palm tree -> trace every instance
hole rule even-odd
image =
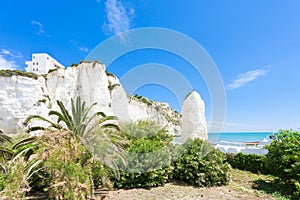
[[[90,107],[86,107],[85,102],[81,102],[80,96],[76,98],[76,104],[72,98],[71,103],[72,114],[70,114],[61,101],[57,100],[57,103],[60,109],[60,112],[53,110],[49,112],[49,116],[54,115],[58,117],[57,124],[47,119],[37,115],[31,115],[25,120],[24,125],[27,126],[31,121],[36,119],[44,121],[49,123],[51,127],[60,130],[64,128],[58,123],[63,122],[67,127],[75,136],[84,137],[88,133],[95,129],[95,128],[100,126],[103,129],[109,129],[113,128],[117,130],[121,130],[117,124],[107,123],[109,121],[116,120],[117,118],[113,116],[107,116],[102,112],[97,112],[90,116],[87,116],[91,110],[97,103],[92,104]],[[37,126],[38,127],[31,127],[26,131],[29,132],[40,130],[45,130],[45,128]],[[96,120],[99,116],[103,117],[96,123],[92,126],[89,125]]]
[[[80,101],[82,100],[78,96],[75,103],[71,98],[71,114],[65,107],[61,101],[57,101],[60,111],[61,112],[52,110],[49,112],[49,116],[53,115],[58,117],[57,123],[37,115],[31,115],[25,120],[24,125],[27,127],[32,120],[41,120],[49,123],[51,128],[60,130],[64,129],[60,122],[63,122],[70,131],[73,136],[80,139],[82,143],[89,151],[92,154],[93,158],[100,161],[104,164],[111,167],[116,177],[119,177],[119,173],[115,161],[117,157],[120,157],[126,166],[126,162],[121,152],[127,144],[125,139],[120,134],[120,127],[115,123],[111,123],[117,119],[115,116],[107,116],[102,112],[97,112],[89,116],[89,113],[96,103],[87,108],[85,102]],[[39,130],[45,130],[50,128],[36,126],[34,127],[28,127],[27,132]],[[29,156],[33,149],[26,150],[21,148],[22,150],[21,154]],[[23,143],[22,141],[15,147],[21,147]],[[35,140],[32,138],[28,138],[29,142]],[[35,148],[34,144],[31,148]],[[100,120],[96,118],[101,117]]]

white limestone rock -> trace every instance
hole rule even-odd
[[[196,91],[192,91],[186,98],[183,103],[182,108],[182,133],[181,138],[182,142],[189,138],[198,138],[206,140],[208,139],[206,122],[205,113],[205,107],[204,102],[201,98],[201,97]]]
[[[143,101],[133,97],[128,97],[118,78],[113,75],[106,73],[105,66],[99,63],[85,61],[75,67],[69,67],[66,69],[58,69],[44,76],[38,76],[37,80],[27,77],[20,76],[4,77],[0,77],[0,129],[7,133],[15,133],[24,130],[23,123],[26,118],[30,115],[40,115],[44,117],[49,118],[48,114],[50,110],[59,110],[56,101],[58,100],[62,101],[66,108],[70,110],[71,104],[70,99],[79,96],[86,102],[87,107],[96,101],[97,105],[91,112],[101,111],[108,115],[114,115],[118,117],[121,122],[143,120],[150,120],[156,122],[162,126],[166,126],[170,134],[180,135],[180,122],[181,118],[180,114],[176,113],[170,108],[168,104],[147,100]],[[31,125],[46,125],[40,121],[36,121]]]
[[[174,135],[180,135],[181,125],[181,118],[180,114],[171,109],[168,103],[162,103],[154,101],[152,101],[144,97],[140,99],[139,99],[135,97],[131,97],[129,103],[129,113],[131,121],[146,120],[152,121],[162,126],[167,128],[169,134]]]
[[[127,94],[117,78],[113,75],[112,74],[108,74],[108,88],[110,93],[111,99],[111,103],[110,105],[112,109],[112,111],[117,118],[118,118],[119,122],[124,123],[131,120],[129,114],[129,100],[127,96]]]
[[[41,75],[37,80],[28,77],[20,76],[14,76],[10,77],[0,77],[0,128],[6,133],[11,134],[16,133],[22,130],[23,125],[22,125],[27,116],[31,115],[35,115],[46,116],[48,113],[48,105],[49,101],[47,98],[48,94],[45,90],[45,80]]]

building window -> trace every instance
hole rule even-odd
[[[35,70],[38,71],[38,68]]]
[[[33,56],[33,59],[35,59],[35,56]]]
[[[38,65],[38,62],[35,64]]]
[[[35,65],[34,61],[33,64],[34,65]]]
[[[34,67],[33,70],[34,71],[35,71]]]
[[[47,57],[47,60],[49,60],[49,57]]]

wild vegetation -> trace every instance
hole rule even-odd
[[[231,155],[227,155],[227,161],[234,167],[243,170],[259,173],[269,174],[273,176],[277,177],[273,182],[274,185],[278,185],[282,188],[285,188],[284,194],[292,199],[300,199],[300,132],[291,130],[280,130],[278,134],[276,134],[270,145],[264,146],[268,151],[267,155],[249,155],[243,154]]]
[[[118,189],[145,188],[152,188],[179,181],[191,186],[204,187],[212,187],[226,185],[230,183],[231,166],[256,173],[272,174],[271,183],[261,179],[255,180],[255,189],[260,190],[265,189],[268,193],[270,188],[287,188],[286,193],[281,193],[287,198],[299,199],[300,183],[300,133],[293,131],[281,131],[267,148],[269,152],[266,156],[237,154],[238,155],[225,155],[207,142],[199,139],[189,140],[177,147],[172,144],[173,137],[168,134],[166,129],[150,121],[141,121],[123,124],[119,126],[114,116],[107,116],[102,112],[93,111],[95,104],[88,106],[79,97],[75,100],[71,99],[71,106],[69,111],[63,103],[57,100],[59,111],[53,110],[49,112],[49,119],[37,115],[29,116],[25,121],[28,133],[39,133],[37,137],[26,133],[14,139],[0,132],[0,163],[1,167],[0,176],[0,194],[2,199],[22,199],[41,193],[43,198],[56,199],[93,199],[98,191],[102,191],[99,196],[106,196],[106,190]],[[41,120],[49,125],[45,127],[32,125],[33,120]],[[51,120],[52,115],[56,121]]]
[[[0,70],[0,78],[1,76],[4,77],[20,76],[27,77],[35,79],[38,79],[38,75],[33,73],[23,71],[19,70]]]
[[[171,160],[171,142],[173,138],[172,136],[168,135],[166,129],[161,127],[150,121],[138,121],[140,122],[124,124],[122,131],[128,141],[128,145],[125,149],[124,155],[126,159],[127,164],[125,165],[119,162],[118,167],[121,172],[120,180],[114,179],[114,184],[116,188],[147,188],[164,185],[169,180],[172,171]]]

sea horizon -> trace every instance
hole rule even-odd
[[[270,131],[269,132],[265,131],[266,132],[262,131],[263,132],[230,132],[212,133],[208,133],[208,138],[211,143],[216,143],[221,141],[232,142],[259,142],[265,139],[270,137],[268,136],[274,133]]]

